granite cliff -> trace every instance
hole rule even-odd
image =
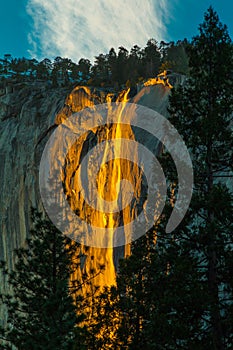
[[[39,164],[44,147],[53,130],[63,121],[74,113],[91,106],[109,101],[121,101],[125,100],[154,109],[163,115],[167,116],[168,99],[170,92],[170,87],[163,84],[151,84],[139,87],[138,92],[123,91],[119,93],[112,91],[83,87],[76,87],[72,89],[63,87],[53,88],[44,83],[34,82],[36,83],[22,83],[10,85],[3,91],[1,91],[0,102],[0,182],[1,186],[0,203],[0,259],[6,261],[10,269],[14,266],[13,249],[24,244],[25,239],[29,233],[31,223],[30,218],[30,210],[32,206],[43,210],[39,187]],[[113,248],[90,248],[87,253],[82,268],[88,270],[96,267],[100,264],[105,264],[105,270],[95,278],[94,283],[101,286],[114,284],[117,263],[120,258],[130,253],[128,246]],[[7,288],[4,278],[0,275],[0,285],[3,290]],[[184,78],[179,76],[174,80],[174,84],[183,82]],[[67,175],[69,179],[69,173],[73,170],[69,169]]]

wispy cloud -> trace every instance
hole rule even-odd
[[[28,14],[32,17],[33,23],[33,28],[28,38],[31,46],[30,55],[38,58],[45,57],[53,58],[57,56],[68,57],[76,61],[82,57],[85,57],[90,59],[102,52],[107,52],[112,47],[116,48],[121,45],[127,48],[129,48],[136,44],[140,46],[144,46],[147,40],[152,37],[158,40],[166,39],[166,21],[169,17],[168,4],[168,0],[62,0],[28,0],[27,9]]]

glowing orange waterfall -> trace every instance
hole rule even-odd
[[[70,148],[67,154],[63,181],[67,200],[73,211],[83,220],[97,227],[108,228],[109,235],[107,238],[111,243],[115,239],[114,232],[117,227],[124,226],[124,233],[127,237],[130,233],[125,230],[125,225],[131,222],[137,215],[138,209],[137,204],[123,206],[122,204],[124,193],[120,197],[121,187],[125,180],[132,185],[134,201],[138,203],[142,193],[143,169],[138,168],[138,153],[136,148],[131,162],[127,159],[116,157],[116,154],[124,154],[124,151],[121,139],[135,140],[135,130],[128,124],[122,124],[122,116],[129,98],[130,89],[126,89],[117,94],[111,93],[96,92],[87,87],[79,86],[74,89],[71,94],[67,97],[65,105],[57,117],[57,124],[61,123],[64,119],[69,118],[73,113],[78,112],[88,107],[95,109],[95,105],[105,103],[107,104],[107,113],[111,116],[112,106],[112,101],[116,100],[117,118],[117,122],[107,124],[92,130],[81,136]],[[119,259],[130,254],[130,246],[126,245],[115,248],[104,248],[88,247],[82,246],[81,251],[85,257],[84,261],[81,265],[80,271],[77,271],[77,277],[82,279],[82,274],[93,274],[93,270],[97,273],[92,281],[91,286],[83,286],[83,293],[85,294],[89,292],[88,288],[92,288],[95,284],[100,287],[115,285],[116,271]],[[101,164],[97,173],[95,161],[91,163],[87,170],[88,177],[93,177],[93,173],[97,174],[95,178],[95,182],[99,197],[103,199],[100,210],[96,210],[84,200],[83,194],[76,174],[83,159],[91,149],[96,147],[96,145],[103,145],[103,151],[101,154]],[[146,82],[144,88],[130,101],[135,102],[130,105],[129,113],[133,119],[135,112],[135,103],[141,102],[151,105],[158,100],[161,110],[167,106],[168,97],[170,89],[168,85],[166,88],[157,82],[155,86],[149,87],[154,84]],[[109,211],[104,207],[104,203],[109,201],[114,203],[116,210]],[[105,266],[105,270],[98,274],[100,264]],[[114,148],[109,141],[115,140]],[[124,209],[119,211],[119,207]]]
[[[114,154],[120,150],[112,150],[107,141],[114,139],[118,139],[117,147],[121,147],[120,139],[126,137],[133,138],[133,134],[130,126],[122,129],[121,124],[121,115],[125,105],[128,101],[128,96],[130,89],[121,91],[118,96],[116,102],[119,103],[118,122],[113,125],[105,125],[103,134],[97,132],[96,137],[98,143],[106,141],[102,159],[102,163],[96,179],[96,186],[98,190],[98,194],[106,201],[117,201],[120,189],[120,182],[125,175],[129,177],[130,170],[127,167],[126,161],[119,159],[114,159]],[[80,159],[82,156],[82,144],[85,142],[87,135],[84,135],[82,140],[70,148],[67,157],[67,162],[64,181],[67,198],[69,198],[69,203],[74,212],[78,210],[79,216],[84,220],[91,220],[92,224],[101,227],[111,228],[112,232],[109,240],[113,241],[114,229],[119,223],[119,217],[113,212],[107,213],[103,205],[100,211],[96,211],[85,203],[82,197],[77,178],[74,174],[75,170],[79,165]],[[114,248],[107,248],[83,247],[82,252],[86,257],[85,263],[81,272],[89,274],[95,270],[98,274],[99,265],[104,265],[106,269],[96,276],[92,283],[101,287],[108,285],[115,285],[116,267],[116,260]],[[105,97],[105,101],[101,101],[96,95],[92,94],[89,88],[85,87],[78,87],[67,97],[65,109],[60,112],[56,119],[58,123],[67,118],[67,107],[70,114],[81,110],[86,107],[92,107],[97,103],[106,102],[111,113],[111,102],[113,98],[113,94],[108,93]],[[125,246],[122,257],[129,254],[129,246]],[[107,161],[107,155],[112,152],[113,161]],[[81,277],[80,272],[76,271],[80,279]],[[124,217],[131,217],[129,213]]]
[[[167,75],[167,71],[165,69],[165,71],[157,75],[157,77],[148,79],[144,84],[144,86],[151,86],[159,84],[161,84],[170,88],[172,88],[172,86],[169,81],[169,79]]]

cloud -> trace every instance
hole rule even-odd
[[[166,22],[169,17],[168,4],[168,0],[62,0],[28,0],[27,7],[27,13],[31,16],[33,23],[32,30],[27,37],[31,46],[30,55],[37,58],[47,57],[52,58],[58,56],[70,58],[77,62],[81,57],[92,59],[100,53],[107,53],[111,47],[117,48],[123,46],[129,49],[134,45],[145,46],[148,39],[153,37],[159,41],[166,39]]]

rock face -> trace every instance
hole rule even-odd
[[[0,259],[6,261],[10,269],[14,266],[14,257],[13,250],[23,244],[30,228],[30,210],[32,206],[43,210],[39,187],[39,164],[44,147],[50,135],[62,121],[70,117],[74,112],[78,112],[84,108],[112,100],[122,101],[127,99],[126,90],[119,94],[102,90],[90,89],[86,87],[77,87],[72,91],[67,88],[52,88],[43,83],[31,83],[29,84],[16,84],[0,95],[0,182],[1,186],[0,205]],[[98,264],[105,264],[105,271],[97,276],[94,283],[101,286],[114,284],[117,265],[119,258],[129,254],[129,246],[125,246],[114,249],[110,248],[90,248],[86,255],[82,268],[88,271],[93,268],[98,268]],[[162,85],[144,87],[133,97],[128,101],[149,107],[166,116],[170,88]],[[5,289],[4,278],[0,275],[0,288]],[[67,172],[67,184],[73,169],[69,168]]]
[[[30,223],[28,216],[31,206],[37,206],[41,207],[38,189],[38,166],[41,154],[41,147],[36,147],[38,141],[45,130],[46,130],[54,123],[55,117],[64,104],[68,89],[49,90],[44,84],[26,85],[20,84],[15,86],[12,92],[0,97],[0,152],[1,162],[0,166],[1,186],[0,213],[1,236],[0,237],[0,258],[6,260],[11,268],[13,263],[13,249],[21,245],[24,241],[27,234]]]

